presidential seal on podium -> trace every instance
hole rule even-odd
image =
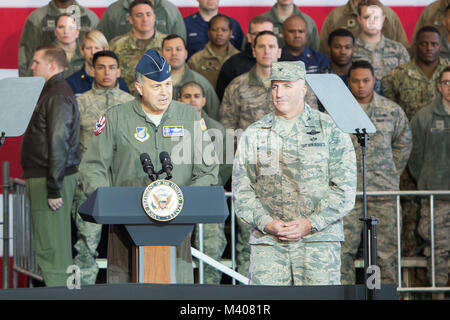
[[[177,217],[183,207],[184,199],[182,191],[178,185],[168,180],[156,180],[147,186],[142,195],[142,205],[147,215],[152,219],[163,222],[169,221]]]

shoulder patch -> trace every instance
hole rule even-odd
[[[94,134],[97,136],[103,131],[106,125],[106,118],[103,114],[97,121],[94,130]]]

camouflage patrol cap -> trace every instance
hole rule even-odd
[[[167,61],[155,50],[151,49],[146,51],[138,63],[135,70],[150,79],[158,82],[162,82],[171,76],[171,68]]]
[[[305,64],[301,61],[292,61],[288,62],[273,62],[271,66],[271,74],[269,80],[295,81],[301,79],[305,79],[306,70],[305,69]]]

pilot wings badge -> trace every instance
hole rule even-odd
[[[184,199],[182,192],[178,185],[168,180],[156,180],[147,186],[142,195],[142,202],[143,208],[147,215],[151,218],[158,221],[169,221],[175,218],[182,210]]]

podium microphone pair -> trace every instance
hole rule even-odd
[[[146,153],[142,153],[140,156],[140,160],[143,167],[144,172],[147,173],[152,182],[158,179],[160,174],[165,173],[166,173],[166,179],[169,180],[173,177],[172,176],[171,171],[173,170],[173,166],[169,154],[165,151],[164,151],[160,153],[159,158],[162,165],[162,169],[158,172],[155,172],[154,167],[151,161],[150,156]]]

